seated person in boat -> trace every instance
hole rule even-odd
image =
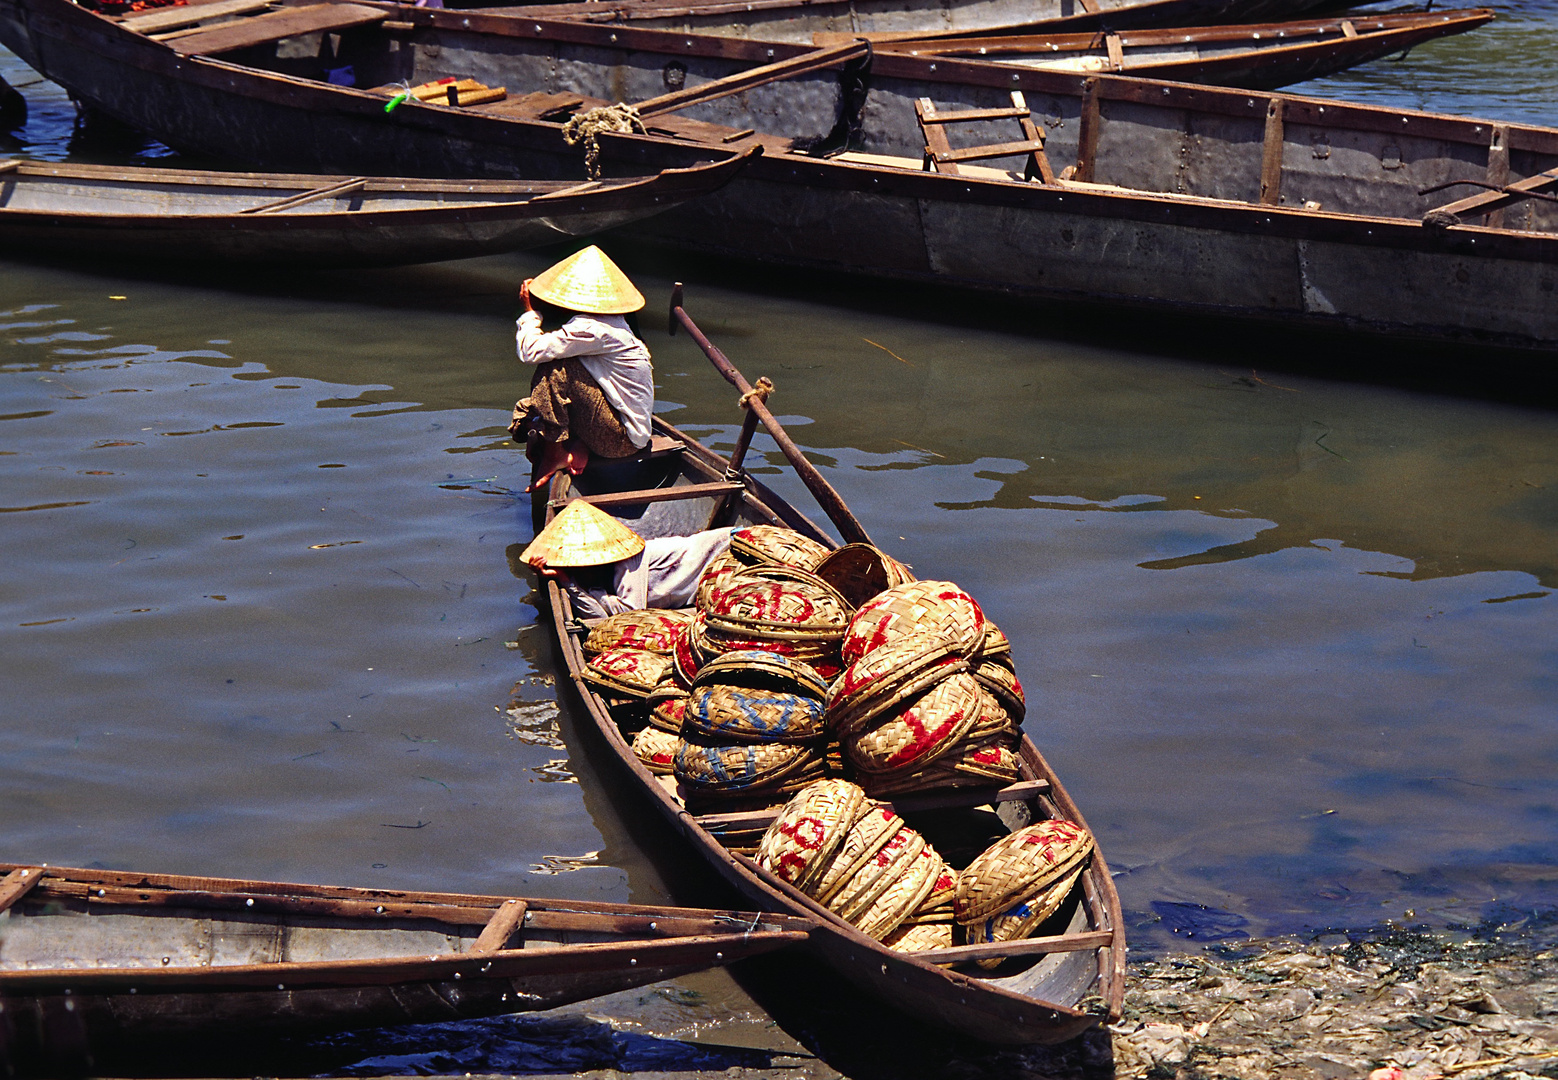
[[[648,349],[623,317],[644,307],[644,296],[598,247],[591,245],[523,283],[519,295],[525,309],[515,324],[518,360],[536,367],[529,396],[516,404],[509,430],[516,440],[524,438],[530,460],[538,462],[530,490],[540,487],[561,467],[578,476],[592,455],[608,458],[628,457],[649,444],[654,400],[653,372]]]
[[[706,566],[729,548],[732,528],[708,530],[688,536],[674,536],[645,540],[621,522],[581,499],[569,503],[526,548],[521,557],[545,579],[555,580],[570,593],[577,617],[600,618],[630,610],[650,608],[680,608],[690,606]]]

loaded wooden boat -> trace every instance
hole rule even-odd
[[[621,25],[771,41],[808,42],[818,33],[951,33],[1074,32],[1231,23],[1285,19],[1348,6],[1336,0],[590,0],[586,3],[573,2],[492,7],[482,4],[455,4],[526,17]]]
[[[1558,129],[1280,94],[1258,93],[1126,77],[1045,71],[972,60],[875,53],[863,42],[833,49],[461,11],[325,2],[159,32],[181,36],[153,41],[148,24],[96,15],[65,0],[0,0],[0,40],[84,102],[183,150],[308,171],[456,176],[583,177],[583,147],[564,142],[564,121],[603,103],[636,101],[647,134],[599,134],[599,157],[608,175],[690,166],[760,144],[766,152],[721,190],[628,229],[651,243],[749,260],[918,281],[1032,299],[1080,301],[1541,350],[1558,349],[1558,198]],[[504,101],[464,106],[411,101],[387,114],[385,84],[468,77],[508,92]],[[219,1],[175,9],[183,20],[223,10]],[[352,67],[360,89],[326,81],[342,64]]]
[[[585,678],[584,624],[575,617],[570,595],[553,580],[545,580],[552,629],[570,678],[602,738],[633,786],[689,845],[748,900],[768,911],[815,920],[807,947],[858,990],[923,1023],[994,1044],[1057,1043],[1119,1016],[1123,1000],[1126,950],[1118,897],[1103,854],[1095,850],[1060,915],[1060,932],[1021,940],[906,953],[888,948],[733,848],[775,820],[777,808],[694,814],[671,777],[656,777],[637,757],[629,741],[644,721],[626,701],[605,697]],[[537,517],[543,524],[577,498],[620,518],[644,538],[681,535],[719,526],[783,525],[832,549],[838,542],[743,468],[744,455],[759,422],[779,445],[847,543],[870,543],[869,536],[838,495],[783,431],[754,390],[682,309],[679,285],[672,306],[673,326],[686,329],[722,374],[741,391],[748,410],[733,454],[723,457],[656,417],[652,444],[636,458],[594,464],[576,478],[560,472],[536,501]],[[933,828],[942,836],[971,832],[985,845],[988,829],[1002,836],[1035,822],[1061,817],[1086,828],[1082,814],[1033,742],[1024,735],[1020,744],[1020,780],[1012,784],[935,790],[896,797],[889,805],[912,826]],[[1006,962],[991,972],[973,966],[978,960]]]
[[[912,55],[987,60],[1062,72],[1119,74],[1252,89],[1270,89],[1329,75],[1394,53],[1402,53],[1428,41],[1478,28],[1494,18],[1492,9],[1480,8],[1211,27],[1187,27],[1084,33],[1012,33],[972,36],[964,34],[818,34],[813,37],[817,45],[834,45],[855,37],[866,37],[876,50]]]
[[[544,1009],[724,964],[805,941],[808,921],[771,914],[446,893],[353,888],[8,864],[0,869],[0,1068],[26,1073],[96,1054],[200,1035],[309,1034],[405,1023],[441,1021]]]
[[[33,251],[50,255],[254,263],[303,262],[311,266],[383,266],[478,256],[518,250],[588,235],[642,219],[717,189],[745,164],[744,155],[650,176],[584,182],[426,179],[244,173],[113,167],[18,160],[0,161],[0,242],[7,251]]]

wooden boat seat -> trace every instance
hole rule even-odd
[[[120,25],[136,32],[154,36],[160,32],[193,25],[206,20],[250,14],[271,8],[277,0],[194,0],[194,2],[180,7],[124,16],[117,19]]]
[[[322,3],[298,7],[291,7],[226,23],[172,40],[169,46],[180,55],[214,55],[310,33],[332,32],[385,21],[389,12],[351,3]]]
[[[1054,184],[1054,174],[1044,150],[1044,137],[1032,118],[1021,91],[1011,91],[1011,107],[940,112],[929,98],[918,98],[915,103],[916,114],[925,139],[923,169],[960,176],[959,163],[1027,154],[1028,158],[1024,176],[1027,181],[1037,176],[1044,184]],[[1016,119],[1025,138],[1017,141],[955,149],[951,147],[945,128],[948,124],[992,121],[1004,119]]]
[[[986,787],[955,789],[897,798],[888,803],[899,816],[932,810],[973,807],[1004,802],[1023,801],[1049,792],[1051,785],[1045,779],[1018,782],[1001,788]],[[702,815],[697,818],[698,824],[706,829],[732,829],[765,828],[777,817],[779,808],[764,810]]]

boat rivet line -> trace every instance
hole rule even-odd
[[[657,923],[652,920],[649,924],[649,929],[652,931],[657,930]]]
[[[462,978],[462,972],[456,971],[453,976],[454,979],[458,980]]]
[[[165,956],[161,960],[162,965],[166,966],[171,963],[171,957]]]
[[[277,986],[277,990],[280,991],[286,990],[284,984],[278,982]]]
[[[630,958],[629,961],[630,966],[636,966],[638,962],[636,958]]]
[[[252,897],[245,900],[245,906],[251,909],[254,905],[254,900]]]

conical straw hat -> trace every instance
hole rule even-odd
[[[544,301],[574,311],[598,314],[624,314],[640,310],[645,304],[645,299],[627,277],[598,246],[591,245],[545,270],[530,283],[530,293]]]
[[[551,567],[585,567],[609,564],[626,559],[642,551],[645,545],[644,540],[622,523],[582,499],[576,499],[559,512],[523,552],[520,559],[528,562],[533,555],[540,553]]]

